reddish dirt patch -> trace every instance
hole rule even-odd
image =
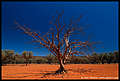
[[[28,64],[28,66],[26,66],[23,64],[14,64],[10,65],[10,64],[6,66],[2,66],[2,80],[11,79],[35,79],[33,80],[38,79],[68,79],[66,80],[71,79],[118,79],[118,64],[67,64],[66,63],[65,68],[68,72],[64,74],[54,74],[55,72],[59,67],[59,65],[58,64],[54,65],[56,64]]]

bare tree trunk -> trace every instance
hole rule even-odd
[[[63,60],[60,60],[60,69],[63,70],[64,70],[64,67]]]
[[[63,59],[59,59],[60,67],[56,72],[58,74],[65,73],[66,71],[64,68]]]

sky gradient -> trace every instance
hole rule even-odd
[[[106,49],[100,49],[95,52],[113,52],[114,50],[118,50],[118,2],[2,2],[2,25],[1,23],[2,29],[2,49],[8,49],[15,50],[15,52],[17,52],[21,54],[24,50],[28,51],[32,51],[34,54],[35,55],[46,55],[50,53],[47,49],[43,48],[37,49],[35,49],[33,45],[26,43],[31,40],[30,39],[27,35],[25,35],[20,32],[16,30],[15,31],[15,26],[14,22],[15,20],[19,22],[21,24],[25,24],[34,30],[42,32],[47,32],[50,27],[48,23],[51,17],[51,16],[56,15],[56,11],[57,9],[59,13],[60,12],[63,10],[64,10],[64,15],[66,23],[72,16],[79,17],[80,14],[84,14],[84,17],[83,22],[84,22],[91,25],[91,27],[88,31],[93,33],[93,37],[92,40],[97,41],[102,41],[105,48]]]

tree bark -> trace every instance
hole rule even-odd
[[[63,64],[65,65],[66,64],[66,60],[64,58],[63,60]]]
[[[61,70],[65,68],[64,67],[63,60],[60,60],[60,68]]]
[[[66,71],[64,68],[63,59],[59,59],[59,62],[60,66],[58,70],[55,72],[58,74],[65,73]]]

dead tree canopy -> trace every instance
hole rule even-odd
[[[79,17],[75,20],[74,21],[72,17],[67,25],[65,22],[63,21],[65,21],[63,17],[63,15],[64,11],[61,13],[56,15],[58,16],[56,17],[53,16],[52,19],[49,24],[53,25],[52,26],[46,34],[42,35],[41,36],[40,32],[36,32],[32,31],[29,27],[25,27],[24,25],[21,25],[17,22],[14,23],[18,26],[16,27],[20,29],[26,34],[32,37],[32,42],[35,43],[39,44],[39,45],[48,49],[53,55],[57,57],[60,63],[60,67],[63,68],[63,61],[65,62],[66,58],[67,60],[69,56],[78,55],[83,55],[87,54],[84,52],[89,50],[94,47],[93,46],[93,45],[98,43],[94,42],[89,42],[88,40],[84,41],[80,41],[80,39],[73,39],[72,36],[78,34],[85,33],[84,31],[84,27],[80,27],[82,26],[79,24],[83,16],[84,15],[80,15],[80,17]]]

